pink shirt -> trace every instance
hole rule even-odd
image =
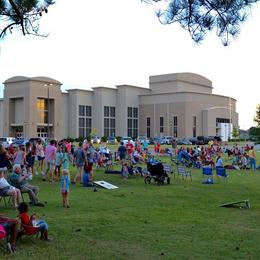
[[[50,144],[46,147],[45,154],[45,160],[48,162],[55,160],[55,157],[57,148],[53,145],[50,145]]]

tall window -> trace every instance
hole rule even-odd
[[[136,107],[128,107],[127,114],[127,122],[128,136],[135,138],[137,138],[138,134],[138,108]]]
[[[86,137],[90,136],[92,125],[92,107],[90,106],[79,105],[79,137]]]
[[[174,138],[178,137],[178,118],[179,117],[175,116],[173,118],[173,137],[176,137]]]
[[[115,116],[116,112],[115,111],[115,107],[109,106],[104,106],[104,136],[108,137],[111,136],[115,136],[115,124],[116,126]]]
[[[160,123],[160,133],[163,133],[164,131],[164,117],[160,117],[160,121],[159,119]]]
[[[197,119],[196,121],[196,116],[193,116],[193,130],[192,128],[193,132],[193,137],[196,137],[197,136],[196,131],[196,127],[197,121],[196,123]]]
[[[38,98],[37,101],[36,105],[37,113],[37,123],[40,124],[47,124],[48,122],[48,106],[47,102],[48,103],[47,99]]]
[[[151,119],[152,118],[148,117],[146,119],[146,133],[148,134],[146,134],[149,139],[151,136]]]

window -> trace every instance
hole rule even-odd
[[[115,136],[115,130],[116,122],[115,118],[116,114],[115,107],[109,106],[104,106],[104,136],[108,137],[111,136]]]
[[[178,120],[177,116],[173,116],[173,137],[176,137],[174,138],[178,137]]]
[[[128,136],[133,138],[137,138],[138,134],[138,108],[136,107],[128,107],[127,110],[127,132]]]
[[[92,125],[92,107],[90,106],[79,105],[79,137],[86,137],[90,136]]]
[[[36,105],[37,113],[37,123],[40,124],[47,124],[48,122],[48,100],[46,99],[38,98],[37,101]]]
[[[150,132],[151,128],[150,130],[151,124],[151,119],[152,118],[148,117],[146,119],[146,128],[147,132],[146,130],[147,134],[146,134],[149,139],[151,136],[151,130]]]
[[[160,133],[163,133],[164,131],[164,117],[160,117],[160,121],[159,119],[160,123]]]
[[[232,121],[230,119],[224,118],[216,118],[216,123],[229,123]]]
[[[192,128],[193,133],[193,137],[196,137],[197,136],[196,131],[196,123],[197,119],[196,116],[193,116],[193,130]]]

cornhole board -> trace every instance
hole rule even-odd
[[[112,184],[102,180],[103,181],[95,181],[94,183],[99,186],[100,186],[106,189],[114,189],[119,188],[117,186],[113,185]]]
[[[248,199],[246,200],[242,200],[228,203],[220,205],[220,207],[231,207],[246,208],[250,208],[250,203]]]

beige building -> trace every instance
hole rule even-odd
[[[0,102],[0,136],[31,137],[49,137],[58,139],[69,137],[87,137],[95,127],[99,136],[132,136],[145,135],[149,137],[159,136],[190,137],[202,135],[218,135],[227,138],[232,130],[232,126],[238,126],[238,115],[236,111],[236,100],[230,97],[212,94],[212,82],[204,77],[191,73],[177,73],[150,77],[149,88],[145,88],[127,85],[119,85],[114,88],[98,87],[93,87],[92,90],[70,89],[65,92],[61,91],[62,82],[46,77],[12,77],[4,82],[4,97]]]

